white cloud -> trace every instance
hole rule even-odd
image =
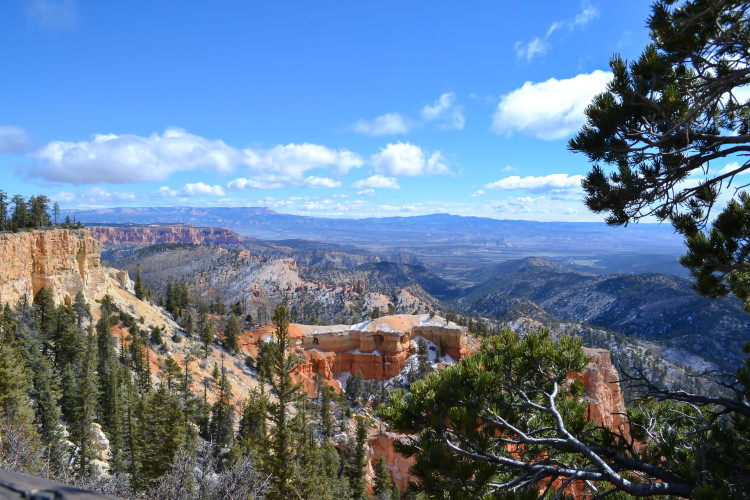
[[[358,191],[357,190],[357,195],[362,196],[374,196],[377,194],[376,193],[374,189],[366,189]]]
[[[583,175],[551,174],[551,175],[535,177],[529,176],[521,178],[520,176],[511,176],[485,185],[485,189],[502,190],[524,190],[530,192],[563,193],[568,192],[578,192],[582,190],[581,183],[583,179]]]
[[[180,192],[181,195],[193,197],[194,196],[224,196],[225,194],[224,190],[221,186],[215,185],[211,186],[201,182],[186,184]]]
[[[402,177],[445,174],[450,173],[447,162],[439,151],[427,156],[420,147],[407,143],[388,144],[385,148],[381,148],[381,152],[370,157],[370,161],[376,172],[392,177]]]
[[[337,150],[310,143],[278,145],[268,149],[234,148],[219,140],[211,140],[191,134],[182,129],[170,128],[160,135],[155,133],[148,137],[132,135],[98,134],[90,141],[75,142],[53,141],[31,155],[37,162],[32,169],[32,174],[53,181],[83,184],[103,182],[118,183],[165,180],[180,171],[204,170],[227,174],[239,167],[245,167],[249,178],[232,181],[230,189],[266,188],[305,184],[308,170],[319,168],[330,169],[335,175],[342,175],[364,163],[358,154],[345,150]]]
[[[303,186],[311,188],[333,188],[341,186],[341,182],[330,178],[312,176],[308,176],[304,181]]]
[[[423,107],[421,113],[422,119],[427,122],[438,121],[438,126],[445,129],[463,129],[465,124],[464,109],[463,107],[455,104],[456,95],[452,92],[442,94],[432,105],[427,105]]]
[[[606,90],[606,85],[612,77],[611,73],[597,70],[589,74],[580,74],[572,78],[559,80],[554,78],[538,83],[526,82],[522,87],[502,96],[494,115],[491,129],[498,134],[519,131],[544,140],[554,140],[566,137],[580,128],[585,121],[584,110],[596,95]]]
[[[581,4],[581,11],[573,17],[557,21],[552,23],[543,37],[534,37],[531,41],[527,42],[517,41],[514,47],[516,54],[519,59],[525,59],[528,63],[537,55],[545,55],[549,47],[549,40],[552,34],[558,31],[563,30],[572,31],[582,27],[599,17],[599,10],[585,0]]]
[[[96,134],[91,141],[74,142],[53,141],[32,155],[39,163],[33,167],[32,173],[48,180],[81,184],[104,182],[116,183],[165,180],[178,171],[202,169],[229,173],[241,159],[241,153],[220,140],[209,140],[189,133],[181,129],[169,128],[161,135],[155,133],[148,137],[141,137],[133,135]]]
[[[544,196],[533,197],[527,196],[523,197],[512,197],[488,203],[483,214],[485,216],[494,212],[496,216],[505,219],[512,219],[542,221],[601,221],[602,217],[589,211],[584,205],[580,197],[576,197],[569,199],[560,199]]]
[[[733,162],[728,164],[720,170],[718,171],[717,175],[722,175],[727,174],[736,170],[741,167],[740,166],[739,162]],[[746,175],[750,174],[750,170],[745,170],[734,175]]]
[[[137,197],[135,193],[131,191],[117,192],[111,192],[106,189],[99,187],[95,187],[86,191],[79,193],[64,191],[50,196],[51,200],[65,205],[71,208],[76,207],[87,208],[110,207],[114,205],[132,203],[136,201]]]
[[[29,133],[24,129],[22,127],[9,125],[0,125],[0,154],[17,154],[21,153],[28,148],[31,143],[31,138]]]
[[[485,191],[481,189],[479,189],[474,193],[470,194],[470,197],[480,197],[485,194]]]
[[[287,185],[304,186],[306,172],[315,168],[328,168],[338,175],[342,175],[363,164],[362,158],[357,154],[347,150],[337,150],[314,144],[307,143],[293,144],[283,145],[278,145],[270,149],[262,150],[245,149],[243,161],[253,181],[260,184],[279,187]]]
[[[378,117],[371,121],[359,120],[351,128],[356,132],[372,136],[376,136],[402,134],[407,133],[413,126],[398,112],[388,113]]]
[[[268,182],[250,178],[240,177],[242,178],[237,178],[227,183],[226,188],[233,191],[238,190],[261,189],[278,189],[284,187],[283,182],[274,181]]]
[[[549,45],[538,37],[536,37],[529,42],[517,41],[514,46],[515,51],[518,58],[525,59],[527,62],[537,55],[545,55]]]
[[[377,174],[357,181],[350,187],[361,190],[366,189],[399,189],[400,187],[396,178],[392,177],[387,177]]]
[[[518,170],[514,167],[510,165],[508,165],[499,170],[501,170],[503,172],[510,172]]]
[[[172,189],[168,186],[161,186],[158,190],[151,194],[153,195],[161,197],[175,197],[178,195],[178,191]]]

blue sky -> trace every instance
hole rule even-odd
[[[601,220],[583,207],[579,179],[589,168],[584,157],[567,152],[566,141],[582,124],[584,106],[606,85],[609,58],[617,52],[632,60],[648,41],[649,1],[409,2],[215,2],[60,0],[4,0],[0,8],[0,149],[1,189],[10,194],[45,194],[65,208],[124,206],[267,206],[283,213],[353,217],[421,214],[438,212],[512,219],[551,220]]]

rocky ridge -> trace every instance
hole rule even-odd
[[[239,245],[243,243],[244,238],[227,228],[219,227],[196,227],[191,224],[178,224],[174,225],[132,226],[92,226],[88,228],[92,237],[109,248],[117,248],[150,245],[157,243],[187,243],[198,244],[209,243],[219,245]]]

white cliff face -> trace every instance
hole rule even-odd
[[[50,291],[56,303],[71,303],[78,292],[82,292],[85,298],[90,301],[100,298],[106,293],[106,274],[100,263],[100,244],[90,236],[86,230],[75,230],[56,229],[50,230],[0,234],[0,301],[15,306],[25,295],[30,302],[42,286]]]

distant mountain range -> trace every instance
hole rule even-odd
[[[481,264],[494,265],[501,261],[533,255],[556,259],[573,258],[579,264],[591,266],[594,272],[598,264],[604,272],[629,270],[618,267],[621,257],[611,260],[613,255],[652,255],[659,263],[652,269],[644,262],[631,263],[640,266],[638,272],[659,270],[663,272],[679,271],[675,258],[684,251],[682,240],[669,225],[642,224],[625,227],[609,227],[603,223],[541,222],[470,217],[442,214],[408,217],[392,217],[359,219],[327,218],[281,214],[267,208],[252,207],[238,208],[151,207],[147,208],[117,208],[72,211],[67,214],[86,224],[191,224],[202,227],[227,227],[243,236],[271,240],[287,240],[302,239],[336,244],[351,248],[367,249],[382,254],[407,253],[443,267],[447,276],[453,272],[455,279]],[[661,260],[664,256],[668,257],[667,269]]]

